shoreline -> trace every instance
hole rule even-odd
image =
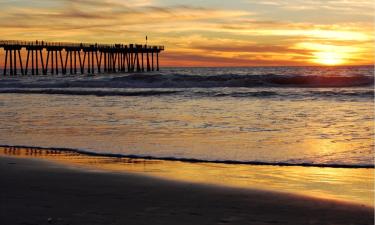
[[[260,165],[188,162],[173,160],[147,159],[143,158],[110,157],[105,154],[89,154],[75,150],[51,148],[0,147],[0,157],[12,157],[24,159],[40,160],[67,168],[76,168],[80,170],[123,174],[148,177],[169,182],[178,182],[229,188],[238,188],[253,191],[264,191],[303,197],[337,201],[349,204],[363,205],[374,208],[374,169],[368,168],[343,168],[288,166]]]
[[[213,163],[235,165],[265,166],[298,167],[306,167],[329,168],[334,168],[365,169],[375,169],[375,165],[366,164],[362,165],[338,164],[325,164],[303,163],[274,162],[254,161],[246,161],[224,160],[208,160],[192,158],[186,158],[164,157],[158,157],[146,155],[131,155],[115,153],[101,153],[79,149],[58,147],[44,147],[34,146],[12,145],[0,145],[0,148],[9,148],[10,151],[19,149],[42,150],[49,150],[65,152],[71,152],[85,155],[89,156],[100,157],[123,158],[133,159],[156,160],[160,160],[176,162],[197,163]]]
[[[4,224],[170,224],[306,224],[310,223],[319,224],[373,224],[374,214],[374,208],[330,200],[326,200],[258,190],[248,190],[190,183],[169,181],[133,174],[86,170],[41,160],[35,160],[10,156],[6,157],[2,156],[0,160],[0,173],[2,180],[0,190],[2,200],[0,222]]]

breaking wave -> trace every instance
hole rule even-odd
[[[245,75],[231,74],[209,75],[163,74],[131,74],[127,75],[121,74],[113,75],[65,77],[49,77],[39,78],[31,77],[7,79],[2,79],[0,83],[0,88],[204,88],[227,87],[311,87],[315,88],[336,87],[349,87],[372,86],[374,83],[374,77],[361,75],[345,76],[322,76],[314,75],[310,76],[304,75],[278,75],[274,74],[258,75]]]
[[[192,98],[196,97],[203,98],[207,97],[214,98],[223,98],[227,97],[238,98],[285,98],[289,99],[291,98],[295,99],[310,98],[330,98],[353,99],[373,99],[375,95],[375,91],[367,89],[363,90],[363,89],[356,90],[356,89],[347,90],[337,89],[331,89],[327,90],[323,89],[314,89],[300,90],[296,91],[292,89],[283,90],[285,89],[274,88],[269,90],[263,89],[251,89],[247,88],[243,89],[226,89],[216,88],[203,90],[198,88],[194,89],[118,89],[120,88],[115,89],[81,88],[80,89],[74,88],[0,88],[0,93],[7,94],[7,93],[22,94],[36,94],[59,95],[95,96],[99,97],[112,96],[137,96],[141,97],[160,96],[169,96],[188,97]]]

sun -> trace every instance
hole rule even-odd
[[[311,54],[308,60],[310,62],[321,65],[332,66],[347,64],[351,62],[357,54],[359,50],[357,47],[351,46],[343,46],[339,45],[327,44],[307,42],[304,42],[296,44],[295,48],[300,49],[307,51]]]
[[[316,52],[315,54],[314,52],[314,57],[313,61],[320,64],[327,65],[331,65],[331,66],[335,65],[339,65],[344,63],[343,55],[339,53],[335,52]]]

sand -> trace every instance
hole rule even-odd
[[[65,166],[41,160],[10,157],[0,157],[0,225],[22,224],[26,225],[37,224],[91,225],[100,224],[134,224],[139,225],[148,224],[187,224],[191,225],[218,224],[296,224],[300,225],[309,224],[373,224],[374,218],[373,208],[335,201],[324,200],[257,190],[248,190],[170,181],[163,180],[132,174],[87,170]]]

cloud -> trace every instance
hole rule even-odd
[[[254,65],[258,63],[265,65],[284,64],[282,65],[311,64],[311,59],[316,51],[313,46],[356,46],[352,57],[368,64],[373,62],[372,52],[374,39],[373,34],[373,21],[360,16],[355,20],[351,21],[353,13],[368,14],[369,1],[339,0],[309,0],[305,1],[299,0],[260,1],[248,0],[251,7],[247,8],[241,5],[239,1],[234,0],[230,7],[220,7],[219,3],[214,5],[192,4],[179,4],[163,5],[153,0],[101,0],[58,0],[54,1],[38,0],[30,1],[22,0],[4,2],[0,11],[0,23],[3,39],[43,39],[51,41],[101,42],[108,43],[118,42],[133,43],[144,43],[144,38],[148,34],[150,44],[166,45],[168,50],[162,54],[166,63],[170,65],[196,65],[221,63],[225,65]],[[339,10],[340,18],[344,18],[348,21],[323,21],[319,18],[310,21],[309,17],[318,17],[315,10],[328,14],[332,13],[333,19]]]
[[[89,29],[97,27],[105,27],[109,29],[122,31],[122,27],[127,26],[139,30],[145,30],[165,24],[174,24],[179,22],[200,21],[238,17],[250,14],[239,10],[219,10],[200,7],[196,7],[181,5],[166,7],[149,6],[145,4],[133,6],[126,6],[129,4],[122,4],[118,1],[106,1],[104,2],[96,0],[64,0],[61,8],[45,8],[23,7],[14,7],[0,15],[0,25],[9,28],[34,28],[54,30],[58,30]]]
[[[172,52],[174,51],[163,54],[161,57],[161,62],[162,66],[174,66],[177,64],[181,66],[186,66],[190,67],[197,66],[195,67],[222,66],[257,66],[261,65],[266,66],[274,66],[278,65],[291,66],[299,65],[301,61],[306,61],[305,58],[301,57],[297,61],[295,57],[288,57],[283,59],[277,58],[268,57],[256,55],[243,55],[231,58],[219,56],[211,55],[206,55],[190,53],[182,52]]]
[[[283,0],[271,1],[273,0],[265,1],[261,1],[247,0],[251,3],[256,3],[269,6],[282,8],[292,10],[310,10],[325,9],[325,10],[329,9],[339,11],[352,11],[353,9],[370,10],[374,7],[372,0]]]
[[[206,51],[217,52],[243,53],[257,53],[255,54],[263,53],[267,53],[280,54],[285,53],[292,54],[290,53],[297,54],[308,54],[308,51],[304,49],[293,49],[287,46],[273,45],[258,45],[254,44],[256,45],[239,45],[235,46],[231,45],[212,45],[194,46],[195,48]]]

